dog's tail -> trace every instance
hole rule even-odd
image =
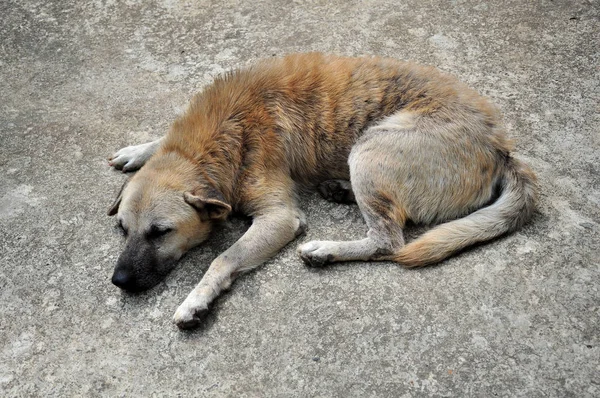
[[[415,267],[433,264],[470,245],[488,240],[517,229],[530,219],[533,213],[537,197],[537,180],[533,172],[528,166],[516,159],[509,157],[505,173],[502,178],[502,192],[495,202],[464,217],[435,227],[418,238],[404,246],[396,253],[390,259],[408,267]]]

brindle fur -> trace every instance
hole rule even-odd
[[[295,198],[300,187],[317,188],[329,200],[358,203],[369,229],[366,239],[348,242],[312,241],[298,247],[301,258],[313,267],[335,261],[362,260],[394,260],[408,267],[432,264],[473,243],[484,241],[520,227],[532,215],[537,191],[534,175],[526,165],[511,157],[512,144],[506,137],[496,110],[473,90],[435,69],[384,58],[347,58],[311,53],[263,61],[253,66],[226,74],[195,96],[185,114],[178,119],[164,139],[117,152],[111,162],[114,167],[133,170],[145,164],[129,181],[108,214],[116,214],[128,235],[126,247],[116,266],[113,282],[128,290],[147,289],[160,281],[182,254],[208,237],[213,222],[225,218],[232,210],[253,216],[253,224],[240,240],[215,259],[202,279],[175,313],[174,322],[181,328],[196,326],[211,302],[240,272],[256,267],[301,233],[305,221]],[[402,230],[407,220],[427,224],[444,222],[405,246]]]

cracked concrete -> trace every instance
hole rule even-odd
[[[6,1],[0,7],[0,396],[310,396],[361,397],[466,396],[600,396],[600,233],[600,4],[596,1],[405,1],[377,0],[355,1],[158,1],[138,2]],[[528,161],[538,174],[543,192],[535,219],[521,231],[453,257],[439,266],[409,271],[391,263],[335,265],[321,270],[306,269],[294,253],[297,243],[319,238],[352,238],[364,235],[365,226],[356,207],[331,204],[311,195],[304,202],[310,230],[269,263],[235,282],[232,291],[221,298],[201,329],[181,333],[171,323],[172,313],[203,274],[211,260],[242,233],[247,221],[233,219],[207,244],[187,255],[166,281],[147,293],[134,296],[123,294],[109,281],[122,241],[105,213],[125,176],[108,168],[105,158],[118,148],[160,137],[189,98],[217,74],[262,57],[314,50],[352,55],[377,54],[432,64],[454,74],[493,100],[503,110],[507,127],[517,144],[517,156]]]

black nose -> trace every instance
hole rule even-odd
[[[130,273],[124,270],[116,270],[112,277],[112,283],[122,289],[127,290],[131,290],[134,285],[134,279]]]

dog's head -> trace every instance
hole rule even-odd
[[[186,173],[180,173],[172,165],[148,164],[124,184],[116,200],[109,210],[108,215],[116,215],[118,226],[126,237],[126,246],[119,258],[112,277],[112,282],[122,289],[133,292],[146,290],[156,285],[174,268],[176,262],[185,253],[202,242],[208,237],[214,221],[226,218],[232,208],[217,190],[186,177]]]

